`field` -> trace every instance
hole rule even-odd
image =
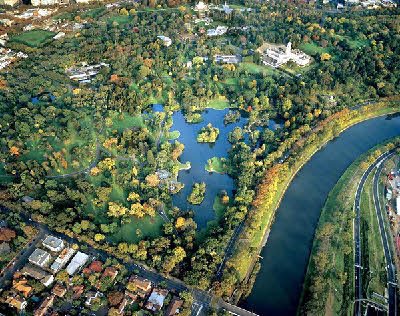
[[[367,288],[367,293],[368,297],[371,297],[372,293],[375,292],[383,296],[385,295],[386,279],[385,260],[379,227],[373,200],[372,181],[373,177],[373,173],[371,173],[366,182],[361,197],[361,229],[363,233],[362,246],[362,251],[363,255],[362,262],[364,262],[363,266],[366,271],[365,279],[369,281]]]
[[[125,24],[130,22],[131,21],[131,17],[127,15],[116,15],[111,17],[107,20],[111,23],[113,23],[115,22],[121,25],[121,24]]]
[[[32,31],[27,31],[14,36],[11,39],[11,41],[23,44],[32,47],[40,47],[42,46],[54,36],[55,36],[55,33],[50,31],[44,30],[30,30]]]
[[[205,166],[205,170],[209,172],[224,173],[226,173],[227,172],[226,159],[222,158],[214,157],[207,161],[207,165]]]
[[[223,110],[227,108],[229,108],[229,101],[225,99],[214,99],[210,101],[209,101],[207,105],[207,108],[209,108],[217,110]]]
[[[329,49],[320,46],[315,43],[304,43],[300,45],[299,48],[301,50],[305,53],[312,56],[319,55],[323,53],[329,53]]]
[[[274,68],[268,66],[262,65],[258,65],[254,63],[248,62],[244,62],[239,65],[239,69],[246,71],[251,74],[256,74],[261,73],[271,75],[281,75],[282,73],[278,70]]]

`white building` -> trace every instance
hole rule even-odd
[[[209,11],[209,6],[202,1],[199,1],[194,8],[194,11],[197,12],[199,18],[204,18]]]
[[[50,274],[47,273],[41,269],[35,266],[28,264],[20,271],[23,275],[32,277],[33,278],[40,281],[43,285],[47,287],[51,285],[54,281],[54,276]]]
[[[20,3],[20,1],[18,0],[0,0],[0,5],[7,6],[12,6],[12,7]]]
[[[66,270],[69,275],[72,275],[76,273],[76,271],[83,267],[88,260],[89,258],[90,257],[86,254],[81,252],[77,252],[77,253],[73,258],[67,267]]]
[[[148,310],[150,310],[154,312],[161,310],[164,304],[164,301],[169,292],[168,290],[164,289],[154,288],[145,306]]]
[[[51,259],[51,255],[47,252],[39,248],[36,248],[34,252],[30,255],[28,259],[29,261],[30,262],[40,267],[43,267],[47,265]]]
[[[270,66],[276,68],[290,61],[294,62],[300,66],[304,66],[310,63],[311,59],[310,56],[297,49],[292,50],[291,43],[290,41],[286,46],[282,45],[266,44],[262,46],[259,50],[263,57],[263,63]]]
[[[172,42],[171,38],[161,35],[156,37],[159,38],[167,48],[168,47],[172,44]]]
[[[75,250],[71,248],[66,248],[64,249],[63,249],[59,256],[56,259],[50,267],[50,268],[54,274],[60,271],[66,264],[70,259],[75,252]]]
[[[400,194],[398,197],[397,195],[396,202],[396,214],[399,215],[400,215]]]
[[[64,244],[63,240],[53,236],[49,235],[48,235],[42,243],[42,245],[51,251],[55,252],[59,252],[60,251],[64,248]]]
[[[241,56],[239,55],[215,55],[214,57],[214,61],[217,63],[223,63],[232,64],[236,64],[241,62]]]
[[[207,32],[207,36],[218,36],[222,35],[226,33],[228,29],[228,27],[224,26],[217,26],[217,28],[213,29],[208,29]]]

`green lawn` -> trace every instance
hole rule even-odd
[[[361,211],[361,223],[364,234],[364,238],[362,239],[363,259],[364,264],[363,265],[364,269],[368,269],[369,275],[364,279],[369,280],[368,291],[368,296],[371,297],[373,292],[375,292],[383,296],[385,295],[386,279],[385,260],[381,238],[373,198],[373,173],[371,173],[366,182],[361,197],[361,203],[360,207]]]
[[[228,100],[220,99],[213,99],[207,103],[207,108],[209,108],[217,110],[225,110],[223,109],[229,108],[229,102]]]
[[[323,53],[329,53],[329,49],[327,48],[322,47],[313,42],[308,42],[310,43],[304,43],[299,46],[299,49],[303,51],[305,53],[312,56],[319,55]]]
[[[250,62],[243,62],[238,65],[239,70],[243,70],[248,72],[251,74],[256,74],[261,73],[271,75],[271,76],[274,75],[280,74],[279,70],[275,69],[275,68],[263,65],[258,65],[254,63]]]
[[[130,22],[131,21],[131,17],[128,15],[116,15],[109,18],[108,21],[112,23],[115,22],[119,24],[119,25],[124,24],[126,24]]]
[[[114,115],[112,115],[112,120],[113,124],[111,128],[111,130],[115,130],[114,129],[118,130],[118,132],[122,132],[124,130],[128,128],[137,127],[144,127],[144,122],[142,116],[131,116],[126,113],[124,113],[122,117],[118,113],[114,113]]]
[[[174,140],[178,138],[179,138],[180,134],[180,131],[176,130],[175,131],[169,132],[168,131],[167,139],[170,140]]]
[[[33,47],[38,47],[42,46],[53,37],[56,33],[50,31],[37,29],[38,30],[35,30],[27,31],[11,37],[11,41],[14,42],[21,43],[28,46]]]
[[[114,234],[111,238],[112,241],[116,243],[121,242],[136,243],[143,239],[143,238],[150,237],[154,238],[160,236],[163,223],[164,223],[163,219],[157,214],[154,218],[147,216],[140,219],[132,218],[131,223],[128,223],[121,226],[118,232]],[[136,233],[139,232],[139,235]]]
[[[205,170],[209,172],[224,173],[228,172],[227,171],[226,159],[225,158],[213,157],[207,161],[207,165],[205,166]]]

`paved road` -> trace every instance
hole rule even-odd
[[[97,249],[86,243],[70,237],[64,234],[50,230],[47,226],[41,223],[33,221],[28,215],[20,213],[21,216],[24,221],[38,229],[39,233],[26,249],[21,252],[14,264],[7,268],[4,273],[0,278],[0,288],[2,288],[6,280],[10,280],[15,272],[23,267],[26,263],[29,256],[46,235],[52,235],[60,238],[71,244],[77,244],[86,248],[84,251],[90,255],[104,261],[108,258],[113,258],[117,260],[127,268],[131,272],[148,279],[155,284],[159,284],[161,282],[165,283],[168,289],[177,292],[187,291],[191,292],[194,298],[194,303],[192,307],[192,316],[204,315],[211,305],[213,298],[217,303],[212,307],[219,309],[224,309],[236,315],[251,316],[258,316],[252,313],[233,305],[227,303],[220,299],[215,300],[214,297],[207,292],[186,286],[182,281],[171,277],[167,277],[142,265],[132,262],[127,263],[117,258],[102,250]],[[8,210],[0,206],[0,211],[7,212]]]
[[[374,163],[369,166],[362,176],[357,189],[355,197],[355,202],[354,207],[356,214],[353,225],[354,229],[354,238],[355,260],[355,306],[354,313],[356,316],[360,316],[362,312],[361,306],[363,297],[362,296],[362,258],[360,236],[360,200],[362,191],[366,180],[375,167],[379,166],[384,161],[393,154],[394,149],[383,154],[376,159]]]
[[[393,259],[392,253],[388,238],[383,216],[386,216],[385,210],[381,208],[379,196],[379,179],[383,166],[382,162],[377,168],[374,176],[373,183],[373,197],[376,213],[378,218],[379,228],[381,236],[385,257],[387,272],[387,277],[388,285],[387,283],[389,297],[388,301],[389,307],[389,316],[393,316],[397,315],[397,289],[396,270]],[[389,157],[393,156],[393,152],[392,154],[388,155],[384,160],[388,159]]]

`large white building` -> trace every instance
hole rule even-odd
[[[36,248],[33,253],[29,256],[28,261],[40,267],[43,267],[47,265],[51,259],[51,255],[47,252],[39,248]]]
[[[66,270],[69,275],[72,275],[76,273],[77,271],[78,270],[84,266],[87,261],[88,261],[89,257],[87,254],[81,252],[77,252],[77,253],[73,258],[69,264],[66,268]]]
[[[64,248],[64,244],[63,240],[53,236],[49,235],[48,234],[42,243],[43,246],[51,251],[55,252],[59,252],[60,251]]]
[[[277,68],[290,61],[294,62],[300,66],[304,66],[310,63],[311,57],[308,55],[297,49],[292,50],[291,43],[290,41],[287,45],[264,44],[259,50],[263,57],[263,63],[272,67]]]
[[[59,256],[56,259],[50,267],[53,273],[56,273],[60,271],[66,264],[75,252],[76,251],[72,248],[67,248],[63,249]]]

